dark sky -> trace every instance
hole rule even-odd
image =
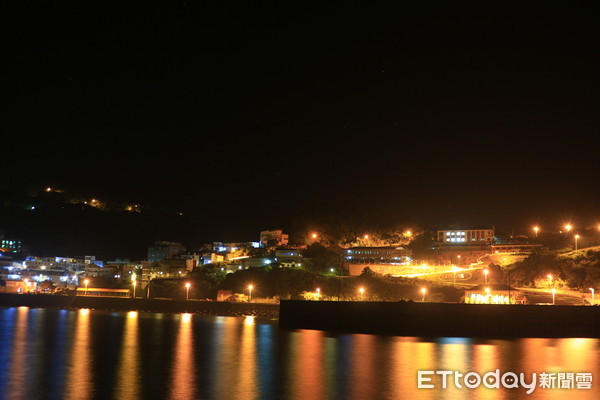
[[[327,220],[416,222],[426,226],[449,223],[525,227],[537,221],[556,225],[569,218],[588,225],[600,219],[599,108],[598,3],[548,2],[531,5],[507,1],[476,8],[422,1],[388,7],[367,2],[180,2],[53,2],[25,4],[15,1],[1,5],[4,69],[2,90],[8,102],[3,109],[3,180],[8,186],[45,185],[148,204],[156,208],[186,211],[207,232],[247,231]]]

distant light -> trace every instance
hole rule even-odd
[[[31,208],[31,210],[35,210],[35,206],[31,206],[30,210]]]
[[[46,192],[51,192],[52,190],[52,188],[51,187],[47,187],[46,190]]]

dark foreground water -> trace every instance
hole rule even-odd
[[[77,311],[0,307],[0,399],[272,399],[533,399],[600,399],[600,375],[600,339],[555,339],[477,340],[466,338],[415,338],[366,335],[335,335],[317,331],[280,331],[276,320],[262,320],[254,318],[212,317],[183,314],[120,313],[84,310]],[[460,378],[461,390],[454,385],[455,374],[449,376],[446,389],[442,388],[442,375],[425,375],[436,388],[418,388],[418,370],[475,372],[480,376],[497,369],[500,379],[507,372],[524,373],[527,385],[532,381],[532,373],[538,374],[534,390],[528,395],[525,388],[467,388]],[[541,380],[546,381],[555,388],[540,387]],[[512,379],[507,375],[503,383],[510,386]],[[547,378],[541,378],[540,373],[548,373]],[[487,382],[493,387],[492,376]]]

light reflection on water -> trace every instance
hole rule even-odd
[[[591,390],[563,389],[545,390],[537,388],[532,395],[526,395],[524,389],[457,389],[450,378],[447,390],[417,388],[417,370],[475,371],[481,375],[490,371],[525,373],[528,378],[534,373],[591,372],[596,380],[600,375],[600,339],[552,339],[480,340],[468,338],[419,338],[364,335],[337,335],[311,330],[283,331],[278,329],[277,321],[254,318],[208,317],[186,314],[115,313],[85,310],[71,311],[21,308],[0,308],[0,398],[15,399],[37,398],[66,399],[91,399],[100,398],[127,399],[148,398],[165,399],[290,399],[295,400],[326,399],[470,399],[477,400],[500,399],[598,399],[600,383],[594,382]]]

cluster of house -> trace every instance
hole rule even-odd
[[[289,236],[281,230],[261,231],[259,241],[226,243],[218,242],[207,244],[197,252],[191,253],[180,243],[160,241],[149,247],[146,260],[133,262],[128,260],[101,261],[90,255],[82,258],[60,257],[41,257],[29,256],[20,261],[15,261],[7,257],[0,257],[0,282],[4,282],[0,292],[24,292],[49,290],[49,285],[58,288],[77,288],[85,279],[102,280],[111,286],[134,282],[143,290],[152,279],[183,277],[200,265],[217,264],[221,270],[228,273],[251,267],[261,267],[275,263],[283,267],[302,267],[303,257],[303,248],[289,246]],[[480,262],[482,257],[491,257],[493,262],[500,258],[525,256],[540,245],[524,243],[503,243],[495,237],[493,228],[464,230],[458,229],[438,230],[432,241],[436,259],[428,261],[428,265],[459,265]],[[355,247],[343,250],[344,267],[350,275],[360,275],[366,267],[383,274],[410,276],[410,268],[417,268],[425,263],[413,259],[411,250],[403,247],[393,246],[378,247]]]

